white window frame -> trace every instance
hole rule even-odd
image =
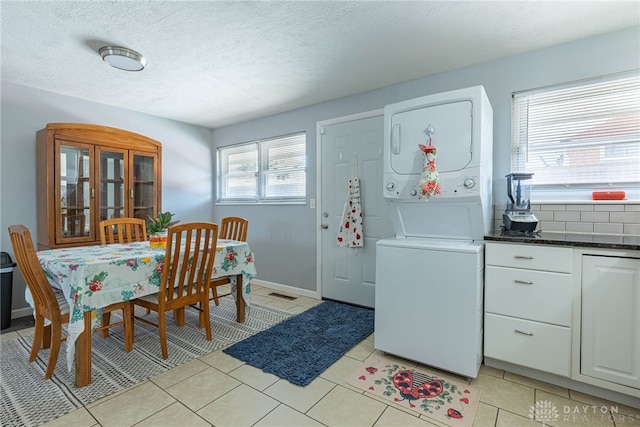
[[[628,200],[640,200],[640,136],[638,132],[640,125],[640,70],[514,93],[512,97],[512,123],[511,172],[534,173],[533,179],[532,202],[584,201],[592,199],[592,192],[620,190],[625,191]],[[607,152],[625,150],[632,155],[626,163],[626,174],[622,180],[618,180],[618,170],[606,179],[594,173],[592,182],[587,175],[589,168],[600,170],[607,161]],[[597,139],[590,134],[595,128],[599,129],[631,114],[631,124],[610,126],[612,132]],[[564,154],[570,152],[576,157],[577,149],[584,155],[592,155],[589,166],[577,166],[578,161],[571,162]],[[621,89],[630,96],[617,96],[614,101],[605,101],[604,90]],[[562,135],[591,135],[581,139],[574,137],[562,139]],[[593,153],[597,152],[598,159],[594,164]],[[540,177],[536,183],[536,171]],[[605,113],[602,106],[609,108]],[[555,174],[561,178],[551,178]],[[579,99],[582,105],[574,100]]]
[[[217,204],[305,204],[306,200],[308,176],[307,178],[306,131],[264,139],[258,140],[217,148]],[[274,167],[273,159],[269,158],[270,153],[280,148],[292,151],[292,156],[304,156],[304,163]],[[244,155],[254,156],[245,169],[239,168],[229,172],[230,167],[229,158],[234,155]],[[280,189],[269,183],[285,180],[293,174],[293,189],[300,190],[288,195],[285,187]],[[245,193],[232,191],[225,185],[234,180],[239,182],[244,180],[247,185]],[[249,182],[254,179],[254,183]]]

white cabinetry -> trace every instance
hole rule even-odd
[[[541,245],[497,243],[486,243],[485,292],[485,356],[511,363],[567,377],[571,375],[571,334],[572,294],[572,249]]]
[[[581,336],[580,371],[583,375],[634,388],[640,389],[640,258],[586,255],[582,255],[582,277],[581,286],[582,308],[581,318],[582,326]]]

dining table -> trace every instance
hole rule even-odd
[[[70,316],[67,339],[67,365],[70,372],[75,358],[76,365],[75,386],[81,387],[91,383],[91,332],[99,325],[104,307],[117,302],[128,301],[159,291],[161,270],[165,254],[165,248],[154,248],[146,241],[120,244],[114,244],[61,248],[38,251],[37,256],[51,286],[62,290],[70,308]],[[253,254],[247,242],[232,240],[218,239],[212,279],[228,277],[231,283],[231,292],[236,302],[237,310],[237,322],[244,323],[246,314],[246,308],[250,307],[251,279],[256,275],[256,271]],[[28,301],[33,301],[27,288],[25,296]]]

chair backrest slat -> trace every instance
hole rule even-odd
[[[221,224],[220,238],[241,241],[247,241],[248,224],[248,220],[240,217],[226,217],[222,219]]]
[[[101,221],[99,227],[101,242],[102,244],[123,243],[138,242],[147,240],[146,225],[145,220],[138,218],[113,218],[111,219]]]

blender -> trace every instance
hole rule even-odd
[[[526,181],[532,179],[533,173],[512,173],[507,175],[507,188],[509,201],[507,203],[507,207],[503,216],[503,221],[505,230],[515,232],[531,233],[537,228],[538,220],[531,210],[530,204],[531,184]]]

